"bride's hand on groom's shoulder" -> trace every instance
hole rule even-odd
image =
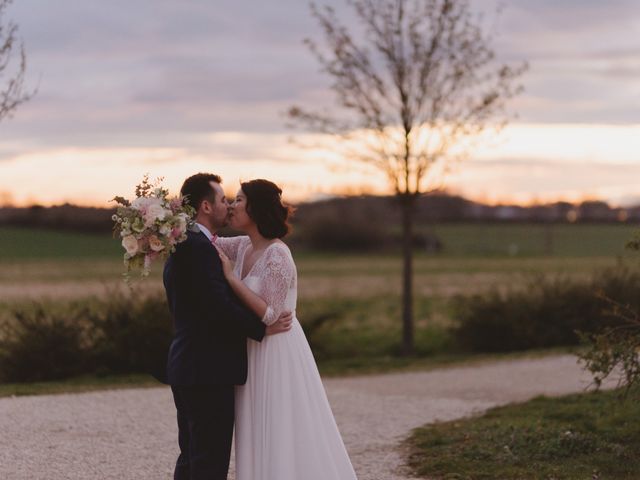
[[[233,264],[227,256],[219,247],[214,245],[216,249],[221,260],[224,275],[227,280],[231,280],[234,275],[233,272]]]
[[[292,326],[293,316],[293,312],[282,312],[277,321],[270,325],[266,329],[266,335],[272,335],[286,332],[290,330]]]

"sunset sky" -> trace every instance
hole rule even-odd
[[[291,104],[314,105],[330,103],[329,82],[301,41],[308,36],[320,38],[306,1],[207,0],[15,0],[7,13],[18,25],[28,56],[28,85],[39,88],[37,95],[11,118],[0,123],[0,204],[73,203],[104,206],[115,195],[129,195],[144,173],[165,177],[165,184],[176,193],[184,177],[201,170],[220,174],[229,193],[234,193],[240,179],[265,177],[280,183],[290,201],[313,199],[329,194],[389,191],[383,174],[352,167],[329,155],[291,145],[283,114]],[[530,68],[523,80],[526,92],[510,104],[510,110],[519,116],[501,135],[482,144],[446,178],[447,189],[483,201],[523,203],[600,198],[619,204],[640,203],[640,3],[636,0],[505,0],[495,47],[502,62],[529,61]],[[474,6],[492,12],[494,0],[472,0]],[[344,2],[331,0],[340,12],[347,12]]]

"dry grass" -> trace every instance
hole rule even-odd
[[[611,257],[579,258],[447,258],[422,256],[415,260],[415,291],[418,296],[448,298],[454,295],[476,293],[495,287],[502,288],[524,283],[528,275],[540,273],[545,274],[564,274],[574,277],[587,277],[594,269],[615,265],[616,259]],[[125,288],[122,281],[122,264],[118,259],[97,260],[37,260],[2,262],[0,270],[0,302],[23,299],[69,299],[103,295],[106,290]],[[364,298],[381,295],[399,295],[401,290],[401,263],[399,258],[386,256],[334,256],[300,256],[297,260],[299,275],[299,294],[301,299],[339,298]],[[162,289],[161,266],[157,264],[150,278],[142,282],[143,289],[150,291]]]

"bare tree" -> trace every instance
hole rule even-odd
[[[12,115],[19,105],[27,101],[33,96],[34,92],[26,92],[24,88],[24,82],[26,70],[26,56],[23,43],[17,39],[18,26],[11,21],[5,21],[7,8],[14,0],[0,0],[0,121]]]
[[[522,90],[515,80],[526,70],[526,64],[516,66],[496,65],[491,35],[479,16],[472,14],[468,0],[345,0],[353,11],[359,28],[357,37],[344,26],[333,8],[311,4],[312,13],[323,31],[323,46],[307,38],[306,43],[332,81],[331,87],[337,100],[337,110],[309,111],[295,105],[288,112],[294,126],[302,126],[319,133],[333,135],[342,140],[349,157],[377,167],[385,173],[394,189],[402,211],[403,249],[403,354],[410,355],[413,351],[413,253],[412,249],[414,212],[416,200],[439,185],[454,160],[463,158],[470,141],[488,128],[501,128],[508,119],[505,110],[506,101]]]

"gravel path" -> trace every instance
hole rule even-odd
[[[170,389],[160,388],[138,389],[0,399],[0,478],[19,480],[97,479],[104,480],[170,479],[174,461],[177,454],[175,416]],[[494,406],[528,399],[539,394],[560,395],[583,390],[591,382],[572,356],[563,355],[538,359],[527,359],[413,373],[401,373],[325,380],[325,385],[346,445],[360,480],[405,480],[411,477],[402,468],[403,456],[398,445],[412,429],[429,422],[448,420],[470,415]]]

